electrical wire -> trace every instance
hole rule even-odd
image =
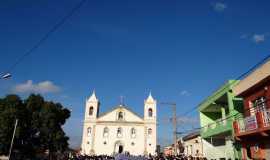
[[[255,70],[257,68],[263,64],[269,59],[270,59],[270,54],[269,54],[253,66],[247,71],[243,73],[234,80],[240,80],[245,77],[251,72]],[[199,108],[199,106],[205,102],[207,101],[205,99],[204,101],[199,104],[199,105],[194,107],[190,110],[189,110],[180,116],[185,116],[189,114],[190,113],[191,113],[195,110]],[[218,89],[213,93],[218,94],[222,92],[226,89],[227,89],[226,87],[222,89],[223,90],[218,91]],[[235,81],[230,84],[231,86],[235,84],[235,83],[239,81]],[[216,92],[217,90],[218,92]]]
[[[81,0],[78,4],[73,7],[71,11],[66,14],[63,18],[50,29],[40,40],[36,43],[27,51],[21,56],[9,67],[7,71],[3,73],[3,75],[9,73],[22,61],[28,56],[32,53],[41,45],[48,39],[50,35],[56,31],[71,17],[78,11],[87,0]]]
[[[181,133],[185,134],[200,130],[201,130],[207,127],[207,128],[212,125],[219,123],[232,118],[236,118],[232,120],[236,121],[244,119],[244,117],[242,117],[241,113],[236,113],[238,114],[231,115],[223,119],[220,119],[212,123],[209,123],[201,127],[196,128],[189,130],[187,130]],[[263,110],[259,108],[261,107],[257,108],[258,107],[254,106],[243,110],[243,112],[247,112],[255,109],[256,112],[256,109]],[[266,105],[269,100],[270,99],[268,99],[267,98],[264,102]]]

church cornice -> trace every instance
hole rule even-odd
[[[133,111],[128,107],[126,106],[121,105],[114,107],[110,110],[99,115],[98,118],[98,119],[103,117],[108,114],[114,111],[114,110],[121,109],[126,109],[127,110],[139,118],[143,121],[144,119],[139,115]]]
[[[110,124],[121,125],[125,125],[129,124],[127,125],[135,124],[139,124],[143,125],[148,124],[156,124],[156,122],[142,121],[144,122],[136,121],[95,121],[88,120],[84,121],[84,123],[88,123],[99,124]]]
[[[144,122],[132,121],[97,121],[96,124],[109,124],[122,125],[126,125],[129,124],[127,125],[135,124],[139,124],[144,125],[145,123]]]

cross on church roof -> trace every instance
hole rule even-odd
[[[124,96],[120,96],[120,106],[124,106]]]

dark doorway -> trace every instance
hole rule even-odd
[[[123,151],[123,146],[121,145],[119,145],[119,148],[118,153],[122,153]]]

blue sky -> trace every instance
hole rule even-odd
[[[227,80],[235,78],[256,63],[269,54],[270,34],[270,21],[270,2],[266,0],[257,1],[249,0],[244,1],[226,0],[206,0],[202,1],[184,0],[159,1],[159,0],[116,1],[88,0],[81,9],[44,43],[29,56],[24,59],[12,72],[13,78],[7,81],[0,80],[0,97],[13,92],[25,97],[31,92],[40,93],[48,99],[60,102],[72,110],[72,115],[65,127],[66,132],[71,138],[70,142],[74,147],[80,144],[85,99],[95,90],[101,102],[101,112],[106,111],[119,103],[119,96],[124,96],[126,104],[135,111],[142,115],[143,111],[143,102],[150,91],[159,102],[168,101],[177,103],[177,114],[180,115],[197,105]],[[32,0],[26,1],[13,0],[0,2],[0,47],[1,55],[0,72],[7,70],[15,61],[19,57],[29,49],[80,0],[58,1],[36,1]],[[171,125],[165,122],[171,113],[169,106],[158,106],[159,128],[158,136],[161,143],[165,144],[171,139]],[[192,125],[180,124],[179,129],[184,130],[191,129]],[[197,113],[194,111],[187,116],[197,119]]]

